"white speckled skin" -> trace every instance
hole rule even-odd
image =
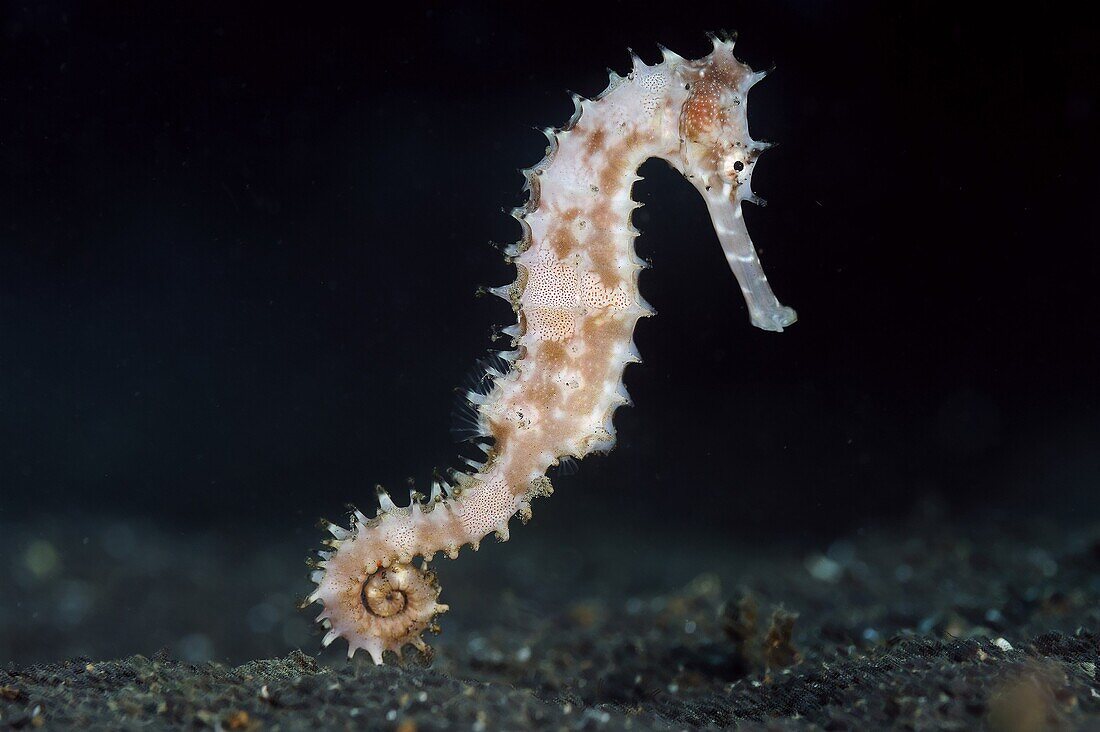
[[[638,318],[654,314],[638,292],[638,274],[645,265],[634,252],[631,190],[640,164],[652,157],[663,158],[686,176],[704,196],[723,249],[745,297],[754,326],[778,332],[796,320],[794,311],[779,304],[766,281],[741,214],[741,202],[758,200],[751,191],[751,176],[758,154],[767,148],[749,137],[746,114],[748,89],[763,77],[734,59],[732,42],[715,38],[712,54],[690,62],[664,49],[662,63],[649,67],[635,57],[632,72],[624,78],[613,75],[607,89],[594,100],[575,99],[577,110],[564,130],[546,132],[550,142],[545,159],[525,172],[530,201],[512,214],[523,226],[523,238],[506,252],[518,269],[515,283],[492,291],[512,302],[518,321],[504,332],[512,337],[514,350],[504,355],[513,367],[496,375],[489,394],[472,394],[482,435],[493,440],[484,463],[459,476],[445,498],[437,482],[429,502],[398,508],[382,493],[382,512],[372,521],[357,513],[350,532],[331,525],[333,551],[322,552],[314,576],[319,586],[308,600],[324,603],[318,619],[330,630],[323,643],[345,637],[351,654],[363,647],[380,664],[385,652],[410,644],[425,649],[421,635],[447,607],[437,602],[439,590],[432,574],[410,562],[442,552],[453,558],[464,544],[476,546],[490,532],[507,539],[509,519],[517,513],[527,520],[532,497],[552,492],[544,473],[561,458],[609,450],[615,445],[614,411],[630,401],[621,378],[626,365],[640,360],[631,337]]]

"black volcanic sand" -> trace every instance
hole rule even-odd
[[[0,657],[11,662],[0,674],[0,728],[158,729],[162,728],[476,730],[519,729],[972,729],[1035,730],[1100,726],[1100,605],[1100,528],[1066,530],[1050,525],[992,522],[982,527],[951,526],[932,514],[905,524],[869,530],[827,545],[731,546],[728,537],[694,537],[663,546],[651,536],[578,531],[566,546],[530,526],[513,532],[513,541],[452,562],[437,562],[449,612],[430,663],[410,649],[403,664],[374,667],[364,655],[347,664],[336,651],[317,654],[317,635],[294,602],[310,585],[286,579],[317,534],[288,532],[274,545],[270,535],[165,529],[100,519],[69,525],[1,525]]]

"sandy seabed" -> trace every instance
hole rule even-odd
[[[364,654],[347,663],[337,647],[319,653],[319,634],[295,602],[308,591],[301,551],[317,538],[306,529],[277,543],[233,531],[171,529],[111,518],[0,526],[2,596],[0,606],[0,728],[111,729],[212,728],[244,730],[347,729],[792,729],[1074,729],[1100,723],[1100,527],[1061,528],[1039,522],[1015,530],[1002,521],[975,526],[952,525],[933,512],[894,526],[878,526],[823,545],[732,546],[718,537],[685,537],[659,547],[644,533],[577,532],[566,546],[527,526],[509,542],[437,567],[450,605],[431,660],[408,648],[403,661],[376,668]]]

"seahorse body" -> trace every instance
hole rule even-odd
[[[438,603],[439,587],[426,563],[439,551],[454,559],[465,544],[475,547],[490,532],[507,541],[510,519],[518,513],[524,522],[531,516],[531,499],[553,492],[545,472],[562,458],[610,450],[615,443],[614,411],[630,401],[622,379],[625,366],[640,359],[631,337],[638,319],[654,314],[638,292],[638,274],[647,265],[634,253],[631,212],[640,205],[630,198],[638,167],[650,157],[662,158],[684,174],[704,196],[723,249],[745,297],[754,326],[778,332],[795,321],[795,311],[780,304],[769,287],[742,217],[741,201],[760,202],[751,191],[751,175],[758,156],[768,146],[748,136],[746,94],[764,76],[733,58],[733,41],[712,37],[715,49],[706,57],[692,62],[662,48],[663,62],[649,67],[634,55],[632,71],[624,78],[612,73],[608,89],[592,100],[574,97],[576,112],[564,129],[545,131],[550,142],[544,159],[525,172],[528,203],[512,212],[523,228],[522,238],[505,253],[518,270],[515,282],[491,291],[511,302],[518,321],[503,332],[512,338],[513,350],[500,354],[512,367],[504,371],[490,367],[491,391],[467,395],[476,408],[478,432],[487,440],[485,459],[448,480],[436,479],[428,499],[414,492],[408,506],[399,507],[378,487],[380,510],[372,520],[355,510],[350,530],[325,523],[333,537],[315,563],[316,590],[306,600],[324,603],[318,618],[328,629],[323,645],[343,636],[349,645],[349,657],[362,647],[380,664],[387,649],[400,653],[406,643],[425,651],[422,634],[448,606]],[[425,560],[421,568],[411,564],[418,555]]]

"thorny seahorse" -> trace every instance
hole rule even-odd
[[[575,113],[563,129],[545,131],[549,142],[544,159],[524,172],[528,201],[511,213],[522,227],[522,239],[506,249],[506,259],[518,269],[514,283],[490,290],[510,302],[518,321],[503,331],[513,346],[486,370],[489,388],[468,393],[484,460],[434,480],[429,497],[412,491],[410,505],[400,507],[378,486],[379,511],[374,519],[354,510],[350,530],[323,521],[332,536],[312,563],[316,589],[305,601],[324,604],[317,619],[327,630],[324,646],[343,636],[350,657],[361,647],[379,664],[387,650],[399,653],[407,643],[425,652],[424,630],[438,631],[435,618],[449,608],[438,601],[440,588],[428,563],[438,551],[453,559],[467,543],[475,549],[490,532],[507,541],[511,517],[531,518],[531,499],[553,492],[546,471],[561,460],[610,450],[615,443],[614,411],[630,401],[622,379],[625,365],[641,361],[632,338],[637,320],[655,313],[638,293],[639,272],[647,265],[635,254],[631,212],[641,205],[630,198],[638,167],[649,158],[662,158],[688,178],[704,198],[724,253],[744,295],[753,326],[778,332],[796,320],[795,311],[780,304],[768,284],[742,216],[742,201],[763,203],[750,189],[756,159],[768,146],[749,137],[746,112],[748,90],[765,76],[734,59],[732,39],[711,36],[713,51],[705,57],[691,62],[662,47],[662,62],[650,67],[633,54],[633,68],[625,78],[611,72],[608,88],[592,100],[574,96]]]

